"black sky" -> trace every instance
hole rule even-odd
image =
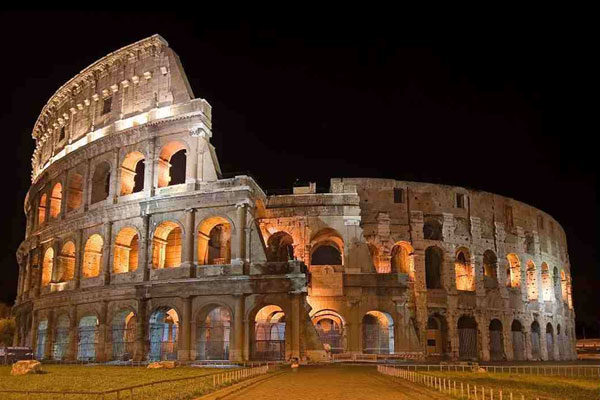
[[[0,120],[4,150],[1,159],[5,218],[0,231],[0,301],[12,302],[16,293],[17,266],[14,254],[24,235],[23,201],[30,182],[31,130],[39,112],[55,90],[85,67],[110,52],[155,33],[162,34],[180,57],[196,97],[206,98],[213,107],[214,141],[223,171],[251,173],[265,189],[290,188],[295,179],[317,181],[320,186],[327,187],[329,177],[372,176],[460,185],[490,191],[526,202],[553,215],[566,230],[571,260],[579,336],[585,323],[587,335],[599,335],[600,276],[597,258],[596,147],[590,137],[596,125],[587,126],[584,117],[594,112],[585,91],[589,83],[582,42],[570,25],[561,24],[479,19],[477,26],[452,19],[445,23],[413,21],[409,16],[395,17],[382,10],[380,15],[360,15],[283,13],[277,18],[261,13],[216,16],[204,8],[181,14],[131,12],[119,14],[93,12],[0,12],[0,33],[2,37]]]

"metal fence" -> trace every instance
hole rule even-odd
[[[487,372],[496,373],[528,374],[535,375],[553,376],[576,377],[600,377],[600,365],[510,365],[488,366],[475,364],[471,365],[465,364],[408,364],[401,367],[410,371],[438,371],[461,372],[468,372],[474,370],[483,369]]]

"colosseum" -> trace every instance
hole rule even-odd
[[[575,339],[570,270],[564,230],[550,215],[513,199],[463,187],[373,178],[331,178],[328,192],[317,191],[314,183],[291,188],[287,194],[267,195],[251,176],[223,177],[212,141],[211,106],[203,98],[195,98],[179,59],[163,38],[155,35],[112,52],[88,67],[57,90],[42,110],[32,132],[36,145],[32,160],[32,183],[25,200],[26,236],[16,253],[19,266],[18,294],[13,311],[18,325],[14,345],[32,346],[38,359],[71,361],[226,360],[230,361],[299,359],[304,361],[405,359],[502,361],[575,359]]]

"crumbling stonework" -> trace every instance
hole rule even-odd
[[[121,360],[298,359],[400,357],[497,360],[528,359],[573,359],[575,338],[569,262],[564,231],[549,215],[517,201],[497,195],[457,187],[381,179],[332,179],[329,193],[316,193],[314,185],[297,188],[288,195],[269,196],[247,175],[223,180],[211,140],[211,107],[204,99],[195,99],[176,54],[160,36],[153,36],[114,52],[90,66],[58,90],[41,112],[33,133],[37,145],[33,158],[32,184],[25,201],[27,232],[17,254],[20,270],[15,311],[18,326],[15,345],[32,345],[39,359]]]

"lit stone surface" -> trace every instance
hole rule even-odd
[[[550,215],[515,200],[466,188],[386,179],[331,178],[329,193],[316,193],[315,185],[292,188],[287,195],[267,196],[250,176],[223,179],[211,138],[211,107],[205,100],[194,97],[178,57],[162,37],[153,36],[107,55],[60,88],[44,107],[34,128],[33,182],[25,200],[26,235],[17,252],[19,268],[16,345],[31,345],[39,359],[188,361],[197,359],[268,360],[297,358],[303,360],[402,358],[509,360],[573,359],[575,355],[570,266],[564,230]]]

